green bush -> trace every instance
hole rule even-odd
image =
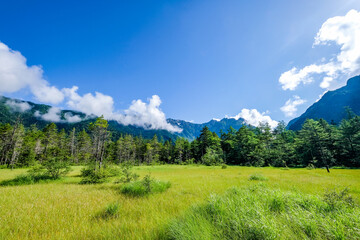
[[[139,176],[138,174],[134,173],[131,171],[132,167],[133,166],[129,163],[123,163],[121,167],[121,173],[120,171],[121,178],[116,181],[116,183],[126,183],[137,180]]]
[[[137,181],[124,184],[121,188],[121,193],[128,195],[137,197],[144,196],[155,193],[160,193],[166,191],[171,185],[171,183],[153,179],[151,179],[150,175],[146,175],[141,181]]]
[[[269,179],[267,178],[261,174],[252,174],[254,175],[250,175],[249,180],[252,181],[266,181]]]
[[[104,165],[101,169],[97,168],[94,164],[90,164],[90,165],[86,167],[81,170],[81,175],[82,179],[80,183],[83,184],[98,184],[103,183],[109,181],[109,178],[112,177],[118,176],[120,174],[120,170],[118,167],[110,165]]]
[[[226,169],[228,166],[226,164],[222,164],[221,167],[222,169]]]
[[[83,171],[81,176],[83,177],[80,183],[83,184],[97,184],[107,182],[109,177],[110,177],[109,173],[105,169],[101,168],[103,169],[99,169],[93,170],[87,169]],[[83,174],[84,172],[84,176]]]
[[[45,171],[44,174],[54,179],[58,179],[66,175],[71,169],[69,163],[66,161],[62,161],[58,159],[54,158],[53,158],[49,160],[48,160],[43,163],[43,167]]]
[[[27,173],[17,176],[13,179],[5,180],[0,183],[1,186],[9,186],[28,185],[42,182],[46,182],[58,179],[66,175],[70,170],[70,166],[66,163],[62,163],[55,160],[49,160],[45,162],[44,161],[43,165],[37,164],[27,171]]]
[[[316,196],[306,195],[295,192],[285,192],[277,190],[270,190],[265,187],[259,186],[250,188],[233,188],[229,190],[222,196],[214,195],[203,204],[197,205],[192,208],[182,216],[175,219],[168,224],[163,233],[162,239],[283,239],[360,239],[360,210],[359,206],[347,203],[348,196],[338,191],[335,198],[344,204],[335,204],[335,208],[329,208],[329,203],[326,199]]]

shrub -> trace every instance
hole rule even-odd
[[[269,179],[267,178],[261,174],[252,174],[254,175],[250,175],[249,180],[254,181],[266,181]]]
[[[171,183],[153,179],[151,179],[150,175],[146,175],[141,181],[137,181],[124,184],[121,189],[121,193],[132,196],[140,197],[141,196],[146,196],[150,194],[156,193],[160,193],[166,191],[171,185]]]
[[[123,163],[121,167],[121,174],[120,172],[121,177],[118,181],[117,179],[117,183],[122,182],[122,183],[126,183],[137,180],[139,176],[138,174],[134,173],[131,171],[132,167],[133,166],[129,163]]]
[[[70,166],[68,162],[59,160],[60,159],[53,158],[43,163],[43,167],[45,171],[44,174],[54,179],[58,179],[65,175],[71,170]]]
[[[258,186],[255,188],[233,188],[229,190],[222,196],[214,195],[209,198],[204,204],[195,205],[182,216],[174,219],[168,224],[163,233],[162,238],[165,239],[360,239],[360,233],[358,230],[360,227],[360,208],[355,205],[344,204],[336,206],[339,211],[328,212],[328,202],[320,197],[302,194],[295,192],[285,192],[277,190],[270,190],[264,187]],[[344,194],[337,192],[336,196],[343,196]]]
[[[60,163],[55,160],[51,160],[43,163],[43,165],[37,164],[27,171],[27,173],[15,177],[14,179],[2,181],[0,184],[2,186],[10,186],[27,185],[54,180],[58,179],[67,174],[70,170],[69,165]]]
[[[94,169],[86,168],[88,169],[83,169],[81,172],[82,179],[80,183],[83,184],[97,184],[106,182],[110,176],[108,172],[104,168],[98,169]]]
[[[96,184],[103,183],[108,181],[110,177],[118,176],[120,172],[120,168],[110,165],[105,165],[101,168],[99,169],[93,164],[91,164],[85,168],[84,167],[81,171],[81,175],[82,179],[80,183],[83,184]]]
[[[222,164],[221,167],[222,169],[226,169],[227,167],[227,165],[226,164]]]

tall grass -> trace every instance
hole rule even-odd
[[[199,165],[189,166],[163,165],[159,166],[142,166],[132,168],[142,178],[150,172],[153,177],[161,181],[171,181],[171,187],[161,194],[154,194],[149,197],[129,197],[128,195],[119,193],[120,185],[116,185],[111,182],[100,184],[80,185],[81,177],[79,177],[82,167],[75,166],[66,178],[44,184],[38,184],[0,187],[0,239],[40,239],[159,239],[161,231],[167,223],[178,216],[182,215],[194,204],[201,204],[212,194],[223,195],[226,190],[234,186],[241,188],[266,184],[269,190],[274,189],[281,191],[314,195],[323,194],[326,188],[350,186],[349,192],[353,197],[355,203],[360,204],[360,170],[350,169],[333,169],[329,175],[322,169],[315,169],[311,171],[304,169],[292,169],[288,171],[284,171],[278,168],[264,168],[229,166],[225,170],[218,166],[208,167]],[[94,216],[100,212],[104,212],[109,203],[119,203],[119,217],[101,218],[94,220]],[[13,179],[18,175],[27,173],[27,169],[0,169],[0,181]],[[271,180],[265,182],[249,181],[249,176],[259,172]],[[271,214],[282,214],[283,210]],[[276,209],[276,200],[272,208]],[[200,224],[209,224],[209,222],[201,222]]]
[[[268,189],[263,186],[256,185],[255,187],[245,188],[231,188],[224,196],[213,195],[206,203],[194,207],[183,216],[174,221],[170,224],[163,237],[169,239],[290,239],[360,239],[360,208],[351,201],[351,197],[345,191],[327,193],[324,198],[292,192],[286,192]]]

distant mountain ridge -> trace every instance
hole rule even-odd
[[[167,119],[167,120],[170,124],[178,126],[184,130],[180,133],[176,133],[178,136],[186,138],[190,140],[194,140],[198,135],[199,137],[201,129],[206,126],[208,127],[210,131],[215,132],[220,136],[221,132],[221,131],[226,132],[231,127],[232,127],[237,130],[241,127],[246,124],[243,119],[225,118],[224,118],[220,120],[212,120],[208,122],[199,124],[197,123],[193,123],[181,120]]]
[[[173,133],[165,130],[155,129],[144,129],[144,128],[132,125],[124,125],[112,120],[109,121],[109,128],[112,132],[115,139],[121,135],[129,134],[135,136],[141,136],[148,139],[153,137],[156,134],[159,139],[170,140],[174,140],[179,137],[183,137],[192,140],[199,136],[201,130],[204,126],[208,126],[210,130],[220,135],[221,130],[225,132],[231,127],[238,129],[245,124],[243,119],[225,118],[221,120],[212,120],[206,123],[198,124],[181,120],[167,119],[167,122],[173,125],[180,127],[183,131],[179,133]],[[0,123],[7,123],[14,124],[19,115],[24,126],[28,127],[33,124],[35,124],[40,128],[44,127],[52,121],[48,120],[44,120],[41,116],[48,113],[52,107],[48,105],[38,104],[32,102],[0,96]],[[69,110],[59,110],[60,121],[55,122],[58,128],[67,130],[68,131],[75,127],[78,129],[87,129],[89,123],[95,120],[96,116],[88,116],[81,112]],[[82,121],[74,122],[70,122],[66,120],[69,117],[77,117]],[[22,107],[27,109],[19,109]]]
[[[329,91],[322,96],[322,98],[311,106],[300,116],[290,121],[288,125],[288,129],[295,130],[301,129],[303,123],[308,119],[318,119],[322,118],[328,122],[338,124],[346,117],[346,107],[349,107],[355,114],[360,115],[360,76],[356,76],[348,79],[346,86],[345,86],[333,91]]]

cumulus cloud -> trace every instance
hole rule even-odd
[[[61,109],[56,107],[52,107],[44,114],[40,114],[39,110],[38,112],[37,110],[34,115],[37,117],[42,119],[46,121],[57,122],[61,122]]]
[[[67,104],[70,108],[81,111],[89,115],[93,114],[98,116],[103,115],[106,119],[115,120],[124,125],[133,125],[145,128],[146,129],[163,129],[172,132],[181,132],[181,129],[168,123],[167,123],[165,114],[160,108],[161,101],[160,96],[154,95],[149,99],[149,103],[146,103],[141,100],[134,100],[128,109],[124,110],[124,113],[114,112],[114,102],[112,97],[98,92],[94,95],[90,93],[81,96],[77,93],[78,87],[74,86],[75,87],[62,89],[68,101]]]
[[[227,117],[229,118],[233,118],[237,120],[240,118],[244,119],[245,122],[250,125],[254,126],[258,126],[261,124],[268,123],[271,128],[275,128],[278,124],[278,122],[274,120],[272,120],[270,116],[266,115],[266,113],[260,113],[258,110],[254,109],[242,109],[240,113],[233,117]]]
[[[64,88],[63,91],[67,99],[67,105],[74,110],[78,110],[90,115],[91,114],[98,115],[96,116],[104,115],[105,118],[111,118],[114,113],[114,102],[112,97],[95,91],[95,95],[88,93],[82,96],[77,93],[78,87],[74,86],[71,88]]]
[[[321,64],[312,64],[300,69],[295,67],[288,71],[281,74],[279,80],[283,90],[294,90],[301,84],[307,84],[313,82],[314,75],[322,75],[322,80],[319,86],[324,89],[329,89],[337,78],[341,75],[357,75],[360,71],[360,12],[351,9],[345,16],[336,16],[325,21],[315,37],[314,46],[321,45],[327,45],[334,43],[340,47],[340,51],[337,56],[328,60],[324,59],[321,60]]]
[[[297,106],[304,104],[307,101],[303,99],[302,99],[298,96],[294,95],[293,98],[286,101],[285,105],[280,108],[283,113],[284,113],[286,117],[293,117],[295,116],[298,109],[297,110]]]
[[[98,92],[81,95],[78,92],[78,87],[74,86],[70,88],[59,89],[44,79],[43,74],[42,66],[28,66],[25,58],[20,52],[12,50],[5,44],[0,42],[0,93],[13,93],[23,89],[29,89],[36,99],[44,103],[59,104],[65,102],[69,108],[83,112],[89,115],[103,116],[107,119],[111,120],[115,120],[125,125],[133,125],[143,127],[147,129],[164,129],[173,132],[180,132],[181,129],[166,122],[165,114],[161,111],[160,107],[161,101],[159,96],[155,95],[149,100],[149,103],[145,103],[140,100],[133,101],[130,107],[122,113],[114,111],[114,101],[112,97]],[[41,114],[36,111],[36,116],[48,121],[59,122],[66,120],[61,119],[61,110],[57,107],[53,107],[45,114]],[[64,118],[69,122],[77,122],[81,120],[79,116],[73,116],[65,113]]]
[[[81,119],[81,117],[77,115],[73,115],[72,113],[68,112],[64,114],[65,121],[67,122],[74,123],[82,121],[84,119]]]
[[[146,128],[147,129],[163,129],[167,130],[171,132],[180,132],[183,130],[178,127],[170,124],[166,121],[165,115],[160,108],[161,100],[158,95],[153,95],[149,100],[148,98],[149,103],[146,103],[141,100],[134,100],[128,109],[123,112],[126,114],[114,114],[114,119],[121,123],[125,125],[134,125]]]
[[[9,106],[13,111],[18,112],[24,112],[29,110],[33,107],[28,103],[26,102],[20,102],[12,100],[7,100],[5,104]]]
[[[28,66],[26,63],[26,59],[20,52],[12,50],[5,44],[0,42],[0,93],[12,93],[28,87],[37,100],[44,102],[55,104],[62,102],[64,98],[63,94],[60,90],[55,87],[50,85],[43,77],[43,69],[39,66]]]
[[[55,122],[67,122],[72,123],[79,122],[82,120],[79,116],[75,115],[71,114],[73,113],[68,112],[64,114],[64,119],[61,118],[61,109],[57,107],[52,107],[48,109],[47,113],[43,114],[42,114],[38,111],[35,112],[34,115],[35,116],[42,119],[46,121]]]

